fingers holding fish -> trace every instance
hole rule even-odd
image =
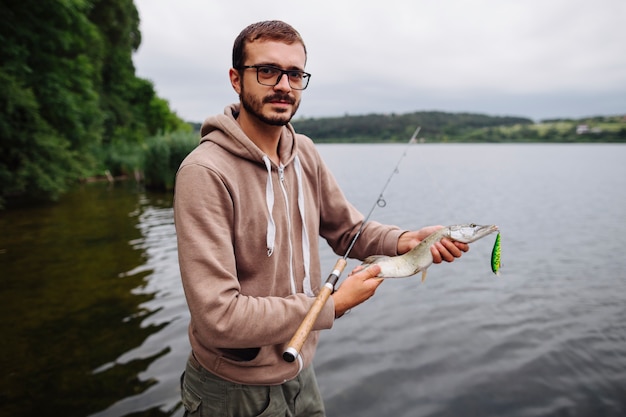
[[[463,252],[468,252],[470,248],[469,244],[461,242],[455,241],[453,241],[453,243],[457,248]]]
[[[409,251],[418,245],[422,241],[435,232],[443,228],[443,226],[439,225],[433,225],[424,227],[418,230],[408,231],[403,233],[398,240],[397,251],[399,254],[403,254]]]
[[[373,296],[376,290],[383,280],[377,277],[381,270],[380,265],[373,265],[366,268],[360,266],[356,268],[352,272],[341,284],[332,296],[335,306],[335,313],[336,317],[340,317],[348,310],[362,303]]]
[[[456,258],[460,258],[465,251],[469,250],[469,245],[459,242],[454,242],[448,239],[443,238],[439,241],[434,243],[431,247],[431,251],[433,258],[433,263],[438,264],[444,261],[447,262],[453,262]]]

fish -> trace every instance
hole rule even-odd
[[[433,262],[433,257],[430,249],[433,244],[445,238],[464,243],[471,243],[480,239],[498,230],[498,225],[479,225],[473,224],[462,224],[446,226],[436,231],[427,237],[407,253],[397,256],[374,255],[368,257],[363,260],[362,267],[364,269],[373,265],[379,265],[381,270],[377,277],[382,278],[400,278],[412,276],[422,271],[422,283],[426,278],[427,269]]]
[[[501,261],[501,243],[500,232],[498,232],[494,244],[492,251],[491,258],[491,266],[493,273],[498,276],[500,275]]]

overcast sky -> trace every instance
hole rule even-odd
[[[440,110],[450,112],[467,112],[528,117],[538,121],[547,118],[626,114],[626,0],[311,0],[307,1],[211,0],[135,0],[141,20],[142,43],[134,58],[138,76],[152,80],[157,91],[184,120],[199,122],[216,113],[221,113],[227,104],[239,101],[228,80],[233,40],[244,27],[256,21],[278,19],[291,23],[303,36],[308,52],[307,71],[313,74],[296,117],[313,117]]]

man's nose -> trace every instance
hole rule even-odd
[[[289,83],[289,79],[287,75],[285,74],[281,74],[276,85],[274,87],[275,90],[287,91],[291,91],[291,87]]]

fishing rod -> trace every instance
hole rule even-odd
[[[338,259],[332,271],[307,314],[289,342],[283,354],[283,359],[288,362],[294,362],[299,356],[301,349],[309,335],[322,309],[330,296],[334,291],[335,286],[347,264],[347,258],[360,235],[363,229],[376,207],[386,207],[386,202],[384,198],[384,193],[393,177],[398,171],[399,165],[406,155],[409,146],[414,143],[422,126],[418,126],[408,143],[407,147],[401,156],[375,202],[356,233],[344,255]]]

